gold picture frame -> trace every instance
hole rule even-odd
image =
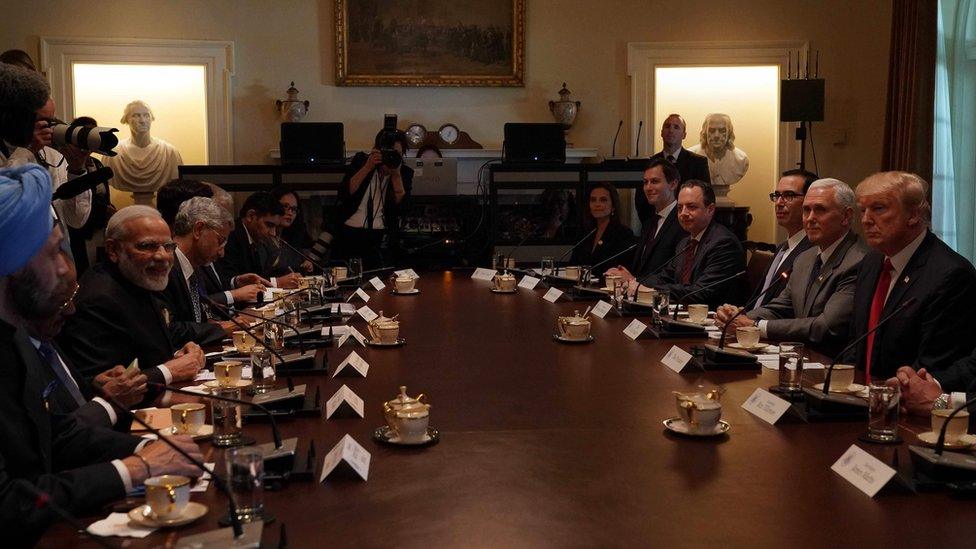
[[[524,87],[524,24],[525,0],[431,0],[415,4],[402,0],[335,0],[334,9],[336,48],[335,78],[338,86],[472,87]],[[424,13],[405,13],[401,7],[412,4],[422,7]]]

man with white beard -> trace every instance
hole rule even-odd
[[[192,380],[206,362],[202,350],[192,341],[179,349],[172,342],[168,328],[172,314],[155,294],[166,288],[176,245],[171,237],[170,229],[157,210],[150,207],[136,205],[121,209],[111,218],[106,229],[106,251],[108,260],[90,269],[79,281],[80,288],[75,299],[76,313],[68,320],[57,341],[86,377],[90,378],[117,365],[129,365],[135,358],[150,382],[167,383]],[[147,401],[156,395],[148,394]]]

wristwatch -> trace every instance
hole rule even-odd
[[[948,409],[949,405],[950,395],[946,393],[942,393],[933,403],[933,409]]]

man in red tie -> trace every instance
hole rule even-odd
[[[715,194],[710,185],[698,180],[690,180],[681,185],[678,195],[678,223],[689,234],[679,242],[676,250],[683,252],[668,263],[660,274],[650,277],[644,285],[669,291],[672,303],[706,303],[712,311],[724,303],[742,304],[744,300],[744,276],[732,276],[745,271],[745,253],[739,241],[731,231],[713,220],[715,212]]]
[[[968,356],[976,344],[976,325],[968,321],[976,302],[976,272],[970,262],[952,250],[929,230],[931,210],[927,197],[927,183],[916,175],[904,172],[882,172],[869,177],[858,185],[856,191],[865,241],[873,250],[865,256],[858,274],[855,292],[851,342],[867,334],[863,341],[841,359],[853,362],[870,377],[884,379],[894,375],[898,368],[907,365],[914,371],[924,368],[943,384],[946,391],[963,390],[970,382],[948,367],[956,360]]]

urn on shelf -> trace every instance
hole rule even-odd
[[[562,88],[558,93],[560,98],[558,101],[549,101],[549,108],[556,123],[562,124],[567,135],[575,120],[581,107],[581,102],[572,100],[571,93],[567,88],[564,81]],[[571,144],[567,143],[567,146]]]
[[[284,100],[276,100],[276,107],[280,114],[281,122],[299,122],[306,116],[310,104],[308,100],[301,100],[298,98],[299,92],[295,87],[295,83],[291,82],[290,86],[286,92],[288,98]]]

